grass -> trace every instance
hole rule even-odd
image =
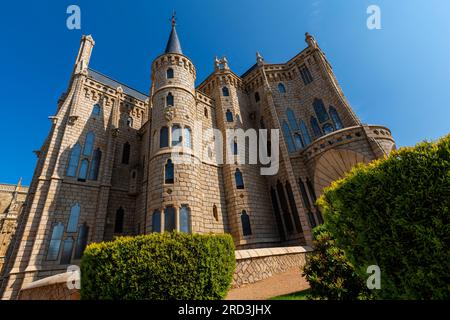
[[[274,297],[269,299],[270,300],[309,300],[308,297],[308,296],[310,289],[305,290],[301,291],[286,295]]]

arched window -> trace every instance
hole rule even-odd
[[[182,131],[180,126],[178,125],[173,125],[172,128],[172,140],[171,144],[173,147],[176,146],[181,146],[182,142]]]
[[[318,119],[321,124],[329,119],[329,116],[325,108],[323,101],[320,99],[315,99],[313,103],[313,106]]]
[[[192,148],[191,130],[189,127],[185,127],[184,130],[184,146],[188,148]]]
[[[302,134],[304,141],[306,145],[307,146],[311,144],[312,140],[308,130],[306,124],[303,120],[300,120],[300,130]]]
[[[298,133],[294,133],[293,138],[294,136],[294,142],[297,150],[300,150],[304,148],[304,145],[300,134]]]
[[[292,213],[295,227],[295,228],[299,234],[303,232],[296,204],[295,200],[291,186],[289,182],[286,182],[285,189],[286,187],[286,191],[288,198],[289,204],[291,208]]]
[[[132,128],[133,126],[133,119],[132,117],[128,117],[127,120],[127,127],[128,127]]]
[[[315,117],[311,117],[310,122],[312,129],[313,129],[314,137],[317,138],[322,136],[322,132],[319,126],[317,119]]]
[[[226,86],[222,88],[222,92],[223,96],[229,96],[229,91],[228,86],[227,88]]]
[[[92,112],[92,116],[95,117],[99,117],[101,114],[101,106],[99,104],[95,104],[93,107]]]
[[[281,216],[280,209],[278,204],[277,197],[275,189],[271,186],[271,197],[272,207],[274,211],[275,216],[278,229],[281,240],[285,240],[286,238],[285,229],[284,231],[283,221]]]
[[[64,228],[63,224],[60,222],[55,225],[54,225],[48,250],[47,256],[47,260],[56,260],[58,257],[60,249],[62,238],[64,232]]]
[[[298,129],[298,125],[296,120],[295,115],[292,109],[288,108],[286,112],[289,124],[292,131],[297,131]]]
[[[67,228],[67,232],[72,233],[76,232],[78,227],[78,223],[80,214],[80,205],[77,203],[71,207],[71,211],[70,214]]]
[[[124,215],[125,213],[123,208],[121,206],[116,212],[115,218],[114,233],[123,233],[124,219]]]
[[[217,206],[215,205],[213,205],[213,216],[217,222],[218,221],[219,221]]]
[[[284,137],[286,141],[289,153],[292,153],[296,151],[293,139],[288,125],[285,120],[283,123],[282,128]]]
[[[232,112],[228,109],[226,112],[226,118],[227,122],[233,122],[233,116]]]
[[[93,151],[95,136],[93,132],[89,132],[86,136],[84,149],[83,151],[83,155],[86,156],[91,156]]]
[[[180,208],[180,215],[179,219],[180,223],[180,232],[189,233],[191,232],[190,219],[190,210],[188,206],[184,205]]]
[[[172,93],[169,92],[166,98],[166,106],[174,106],[174,95],[173,97]]]
[[[163,148],[168,147],[169,143],[169,141],[168,128],[164,126],[160,130],[160,148]]]
[[[86,180],[88,171],[89,163],[90,162],[86,159],[83,159],[81,162],[80,170],[79,171],[78,180],[83,182]]]
[[[174,78],[174,70],[172,68],[168,68],[167,71],[167,79],[171,79]]]
[[[324,124],[322,128],[325,135],[333,132],[334,130],[333,126],[331,124],[327,123],[325,124]]]
[[[239,189],[244,189],[244,183],[242,174],[240,170],[238,169],[236,169],[235,174],[235,178],[236,188]]]
[[[249,216],[245,210],[243,210],[241,215],[241,219],[243,234],[243,236],[248,236],[252,235],[250,220]]]
[[[72,148],[69,158],[69,164],[68,166],[66,175],[70,177],[75,177],[77,172],[79,160],[81,153],[81,146],[78,142]]]
[[[79,232],[75,249],[75,252],[74,259],[81,259],[84,251],[87,245],[88,236],[89,230],[89,228],[85,222],[82,226],[80,226]]]
[[[282,183],[278,181],[276,186],[278,198],[280,202],[282,213],[283,219],[288,233],[292,233],[294,230],[294,228],[288,203],[287,202],[286,197]]]
[[[205,106],[204,111],[204,115],[207,119],[208,117],[208,110]]]
[[[73,237],[69,237],[65,239],[63,243],[63,248],[61,256],[60,264],[70,264],[72,258],[73,244],[74,242]]]
[[[283,83],[279,83],[278,86],[278,91],[281,93],[286,93],[286,89]]]
[[[232,143],[233,151],[233,155],[238,155],[238,146],[237,141],[233,141]]]
[[[168,159],[166,164],[165,167],[165,184],[173,184],[174,182],[174,167],[173,163],[171,159]]]
[[[160,233],[161,231],[161,214],[159,210],[155,210],[153,213],[152,220],[152,232],[156,233]]]
[[[329,112],[332,120],[337,131],[338,130],[343,128],[343,125],[338,113],[336,109],[332,106],[329,107]]]
[[[164,213],[164,230],[168,232],[172,232],[172,231],[176,230],[175,217],[175,208],[173,207],[166,207]]]
[[[131,147],[129,143],[127,142],[123,144],[122,160],[122,164],[129,164],[131,149]]]
[[[93,156],[92,163],[90,168],[89,177],[90,180],[94,180],[94,181],[98,180],[98,177],[101,160],[102,154],[103,153],[99,150],[101,149],[96,149]]]
[[[260,101],[260,97],[259,92],[255,92],[255,102],[259,102]]]

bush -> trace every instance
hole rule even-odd
[[[153,234],[134,237],[122,237],[112,242],[92,244],[87,247],[81,262],[81,299],[161,300],[184,299],[182,300],[221,299],[225,297],[231,284],[235,266],[234,244],[230,235],[194,235],[179,233]]]
[[[339,247],[343,249],[361,277],[367,277],[366,268],[370,265],[378,265],[381,269],[381,290],[373,290],[374,297],[386,299],[450,299],[450,226],[449,222],[450,186],[450,135],[436,143],[424,142],[412,148],[404,148],[392,153],[389,158],[376,161],[366,166],[361,165],[355,168],[343,179],[332,184],[318,201],[322,208],[328,229],[336,240]]]
[[[314,299],[345,300],[354,300],[358,298],[366,298],[369,294],[364,280],[356,272],[353,266],[346,257],[344,251],[340,249],[336,246],[335,241],[324,225],[322,225],[314,229],[314,246],[315,250],[308,256],[306,265],[303,270],[303,274],[309,282],[311,288],[310,293],[310,297]]]

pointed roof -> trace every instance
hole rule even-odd
[[[174,53],[183,54],[178,36],[176,30],[175,25],[176,27],[176,23],[175,12],[172,17],[171,24],[172,22],[172,28],[170,36],[166,46],[165,53]]]

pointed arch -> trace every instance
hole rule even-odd
[[[77,203],[75,203],[71,208],[70,214],[67,227],[67,231],[68,233],[72,233],[77,232],[78,224],[81,208],[79,204]]]
[[[283,83],[279,83],[278,86],[278,91],[281,93],[286,93],[286,88],[284,84]]]
[[[57,260],[59,254],[62,238],[64,231],[64,225],[60,222],[57,223],[57,224],[53,226],[53,229],[48,249],[47,256],[47,260],[52,261]]]
[[[337,130],[339,130],[343,128],[343,125],[339,115],[335,107],[331,106],[329,108],[329,113],[336,129]]]
[[[95,104],[93,107],[91,116],[92,115],[94,117],[99,117],[101,114],[101,106],[98,104]]]
[[[289,127],[286,121],[283,121],[282,127],[284,138],[285,138],[288,149],[288,152],[291,153],[295,152],[296,150],[291,132]]]
[[[81,155],[81,145],[77,142],[72,148],[69,158],[69,162],[67,170],[66,175],[70,177],[75,177],[77,172],[78,167],[79,159]]]
[[[95,140],[95,134],[91,131],[86,134],[85,143],[83,153],[84,156],[88,156],[89,158],[92,154]]]

